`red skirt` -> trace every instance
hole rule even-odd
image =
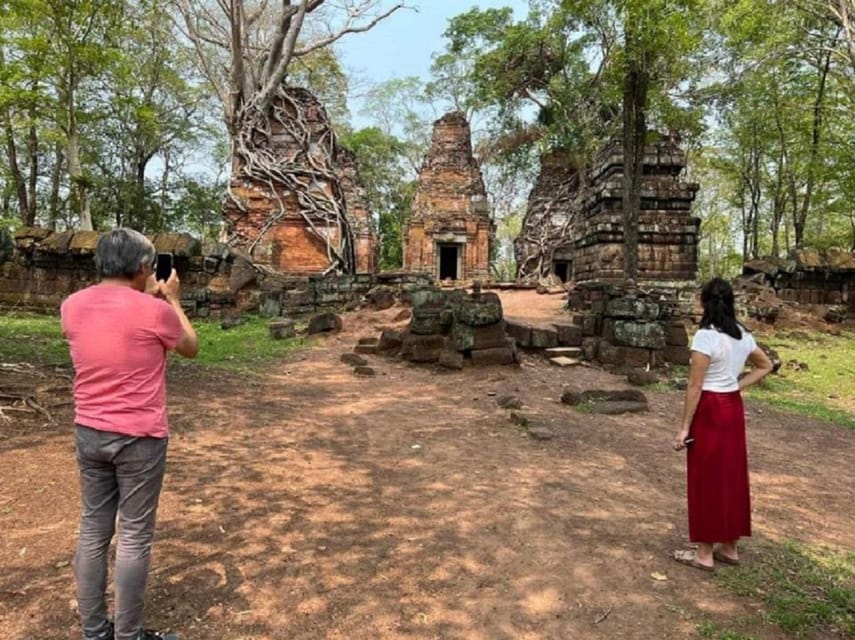
[[[687,450],[687,482],[689,533],[691,541],[707,543],[731,541],[751,534],[750,493],[748,472],[744,407],[740,391],[722,393],[703,391],[691,425],[690,434],[696,441]]]

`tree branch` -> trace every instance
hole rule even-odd
[[[310,45],[303,49],[296,50],[293,55],[297,57],[306,55],[314,51],[327,46],[335,42],[347,34],[364,32],[370,30],[380,22],[392,15],[396,11],[405,7],[404,2],[400,2],[382,14],[377,16],[367,24],[356,26],[351,26],[356,15],[349,16],[346,25],[337,32]]]

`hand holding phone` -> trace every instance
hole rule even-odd
[[[167,282],[172,273],[173,267],[173,257],[171,253],[157,253],[156,272],[155,277],[158,282]]]

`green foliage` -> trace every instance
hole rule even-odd
[[[415,179],[408,178],[407,163],[407,144],[376,127],[369,127],[342,135],[342,143],[356,154],[360,172],[372,210],[377,218],[377,224],[380,237],[380,268],[386,270],[399,269],[403,263],[403,231],[409,216],[416,186]]]
[[[799,331],[786,335],[775,334],[761,340],[776,350],[784,364],[778,374],[767,377],[764,382],[747,390],[747,396],[786,411],[810,416],[855,429],[855,405],[852,401],[851,382],[855,375],[851,355],[855,350],[855,334],[847,333],[837,336],[815,332]],[[807,370],[798,368],[801,363],[807,366]]]
[[[696,629],[699,636],[703,638],[709,638],[715,640],[754,640],[753,636],[748,636],[737,632],[726,629],[721,629],[711,622],[705,622],[698,625]]]
[[[789,635],[797,637],[816,637],[820,634],[827,634],[831,637],[851,637],[855,632],[855,553],[790,541],[782,544],[767,541],[753,544],[748,552],[751,558],[750,564],[731,568],[716,573],[716,581],[739,595],[763,600],[769,608],[768,618]]]
[[[51,227],[78,226],[87,199],[95,227],[130,226],[149,232],[184,226],[172,206],[172,193],[190,154],[200,147],[213,149],[223,125],[211,126],[209,99],[195,76],[192,61],[176,43],[170,20],[164,20],[168,0],[47,2],[43,0],[7,2],[0,34],[0,126],[7,152],[13,148],[17,156],[18,175],[0,161],[0,178],[5,194],[1,216],[35,217],[35,222]],[[32,173],[35,189],[27,185],[25,203],[16,186],[29,182]]]
[[[306,344],[305,339],[271,340],[266,321],[256,317],[249,317],[245,323],[228,330],[222,329],[219,322],[192,320],[199,339],[200,350],[196,360],[186,361],[177,356],[170,356],[173,362],[183,361],[183,366],[219,367],[246,371],[285,358]],[[59,317],[24,313],[10,312],[0,316],[0,362],[28,363],[39,365],[70,365],[70,359],[67,343],[61,333]]]
[[[60,321],[57,316],[46,316],[4,311],[0,316],[0,362],[13,363],[26,363],[38,365],[51,364],[71,364],[67,346],[61,332]]]
[[[199,353],[196,359],[184,363],[189,366],[218,367],[246,372],[262,370],[263,365],[280,361],[307,345],[306,340],[300,337],[283,340],[271,340],[266,320],[253,316],[244,323],[228,330],[222,329],[218,321],[192,321],[199,339]],[[180,361],[180,357],[175,357],[175,362]]]

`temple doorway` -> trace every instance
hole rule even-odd
[[[439,280],[456,280],[460,279],[460,269],[461,245],[456,244],[438,244],[439,262]]]

